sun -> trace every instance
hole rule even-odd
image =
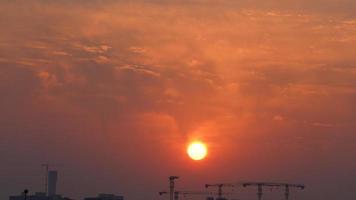
[[[187,152],[190,158],[194,160],[200,160],[204,159],[207,155],[207,148],[205,144],[201,142],[197,141],[190,143],[187,148]]]

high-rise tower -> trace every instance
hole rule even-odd
[[[48,191],[47,193],[49,197],[57,195],[56,194],[56,188],[58,175],[57,171],[48,171]]]

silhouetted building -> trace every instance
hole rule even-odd
[[[58,172],[56,171],[48,171],[48,177],[47,194],[44,192],[37,192],[33,195],[27,195],[26,200],[69,200],[69,198],[63,197],[61,195],[57,195],[56,193],[56,189],[58,176]],[[16,196],[11,196],[10,195],[9,200],[23,200],[25,199],[25,195],[23,192],[23,194]]]
[[[88,197],[83,200],[124,200],[124,197],[123,196],[119,196],[112,194],[100,194],[96,197]]]
[[[68,198],[63,197],[60,195],[46,196],[46,193],[42,192],[38,192],[33,195],[27,195],[27,196],[26,200],[68,200]],[[9,200],[24,200],[25,198],[24,194],[16,196],[11,196],[10,195]]]
[[[228,200],[226,198],[222,197],[218,198],[220,197],[216,198],[216,200]]]
[[[56,195],[56,191],[57,179],[58,175],[57,171],[48,171],[48,196],[54,196]]]

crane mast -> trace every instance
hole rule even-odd
[[[47,196],[48,192],[48,174],[50,165],[47,163],[40,165],[45,168],[45,180],[44,187],[44,191]]]
[[[174,183],[175,185],[174,180],[180,178],[177,176],[170,176],[169,178],[170,192],[170,200],[174,200]]]
[[[206,184],[205,186],[206,188],[213,187],[217,187],[218,189],[218,199],[223,199],[222,194],[223,196],[223,187],[234,187],[234,185],[233,184],[225,183],[220,183],[216,184]]]
[[[284,187],[285,191],[284,196],[285,194],[285,200],[289,200],[290,190],[291,187],[294,187],[300,189],[304,189],[305,187],[304,185],[300,184],[279,183],[263,182],[247,182],[242,184],[244,186],[242,187],[253,186],[257,186],[257,192],[258,200],[260,200],[262,199],[263,191],[263,187]]]
[[[305,185],[299,184],[290,184],[284,183],[286,184],[281,184],[284,185],[285,189],[285,200],[289,200],[290,190],[291,187],[297,188],[303,190],[305,187]]]

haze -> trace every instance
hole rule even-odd
[[[18,194],[26,187],[32,192],[43,190],[43,170],[41,164],[47,162],[59,171],[58,193],[77,198],[94,195],[100,192],[121,193],[129,200],[158,199],[157,192],[168,187],[168,175],[178,175],[182,177],[177,183],[180,188],[203,189],[203,184],[211,182],[235,182],[243,180],[287,181],[305,183],[308,187],[306,191],[292,193],[294,199],[315,200],[355,199],[356,170],[356,2],[351,0],[303,0],[181,1],[148,1],[78,0],[74,1],[16,0],[0,0],[0,178],[0,199],[7,199],[10,194]],[[186,145],[197,138],[209,145],[209,156],[201,162],[194,162],[186,155]],[[256,199],[254,189],[243,199]]]

